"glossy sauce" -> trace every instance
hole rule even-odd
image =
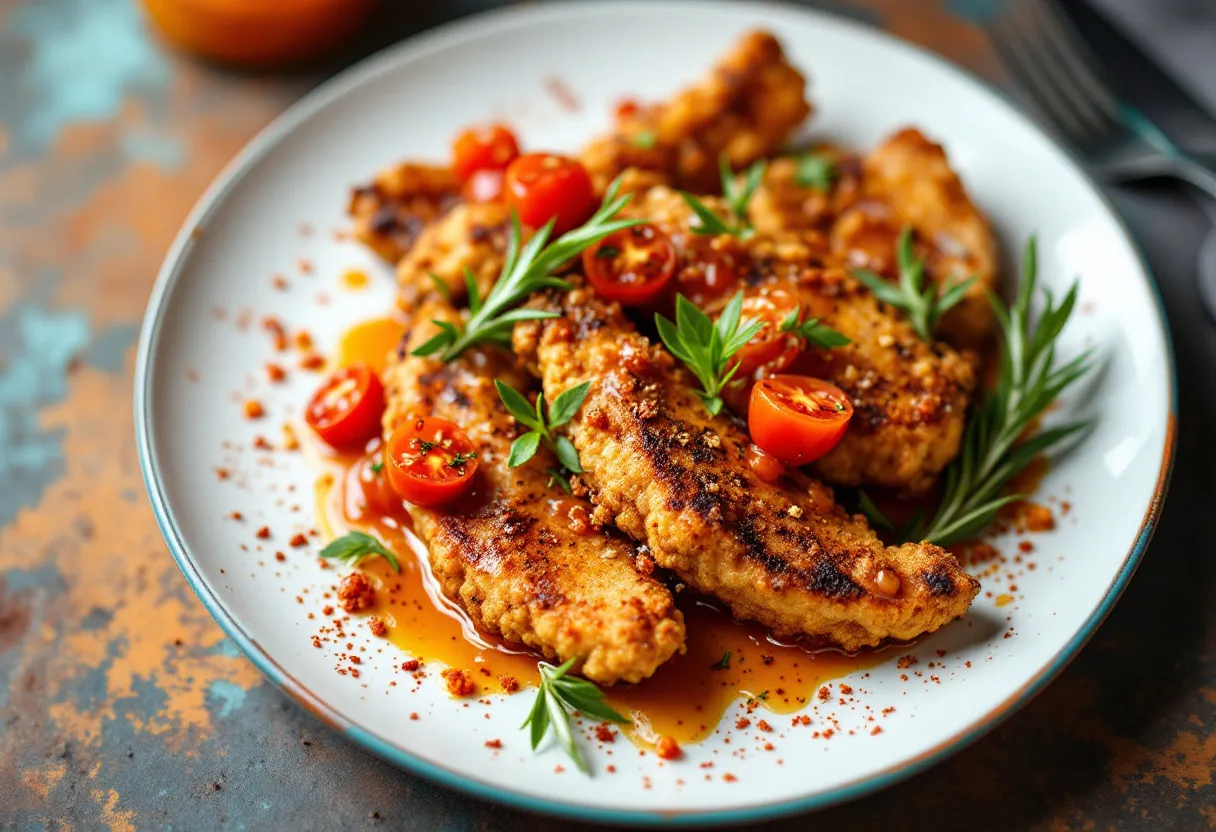
[[[737,698],[755,699],[758,709],[784,715],[802,709],[825,681],[879,664],[887,655],[872,651],[852,656],[775,642],[766,628],[733,620],[717,606],[718,602],[686,592],[676,596],[687,625],[687,649],[643,683],[607,688],[608,701],[635,720],[625,733],[639,745],[649,745],[665,734],[685,744],[709,737]],[[378,456],[378,443],[372,443],[366,455],[319,454],[324,471],[316,486],[320,527],[328,540],[356,528],[378,537],[400,557],[401,573],[396,575],[382,558],[369,559],[360,567],[377,583],[377,601],[370,613],[381,617],[389,627],[388,638],[409,658],[418,658],[426,669],[433,662],[470,671],[480,694],[504,692],[499,677],[510,676],[522,686],[537,684],[536,654],[507,644],[473,624],[460,608],[443,596],[431,574],[423,545],[412,533],[409,518],[399,501],[393,500],[369,466]],[[405,328],[399,321],[379,320],[355,326],[342,341],[338,359],[341,364],[363,363],[381,368]],[[550,507],[556,514],[567,514],[582,503],[567,499],[556,488]]]

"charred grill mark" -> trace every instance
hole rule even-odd
[[[956,587],[953,579],[945,570],[929,572],[923,575],[923,579],[931,594],[937,597],[948,596],[954,594]]]

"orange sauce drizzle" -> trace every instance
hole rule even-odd
[[[340,276],[340,282],[343,288],[353,291],[358,291],[367,287],[370,281],[368,274],[364,271],[356,269],[347,269]]]
[[[757,719],[763,711],[782,715],[802,709],[825,681],[876,665],[887,657],[877,650],[849,656],[835,651],[813,651],[801,645],[778,643],[763,626],[735,621],[712,600],[685,592],[676,598],[687,624],[687,651],[664,665],[652,678],[636,685],[620,685],[605,690],[610,704],[635,720],[625,733],[637,744],[647,746],[668,735],[683,744],[700,741],[712,734],[730,707],[739,698],[754,700]],[[425,548],[412,532],[408,516],[368,469],[367,457],[328,454],[320,457],[325,470],[317,483],[317,505],[320,527],[328,540],[356,528],[376,536],[400,558],[401,573],[394,573],[383,558],[369,559],[360,567],[377,583],[377,601],[370,613],[381,617],[389,627],[388,638],[408,658],[468,670],[480,694],[505,692],[499,679],[510,676],[522,686],[538,684],[537,653],[509,644],[478,628],[456,604],[443,596],[428,566]],[[357,325],[342,339],[339,364],[364,363],[381,368],[405,328],[400,322],[386,319]]]
[[[405,322],[395,318],[377,318],[356,325],[346,332],[340,340],[337,352],[337,366],[348,366],[356,364],[366,364],[378,373],[383,373],[390,355],[397,347],[406,330]]]

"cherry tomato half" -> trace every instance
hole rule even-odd
[[[371,450],[365,453],[348,469],[345,487],[345,515],[355,522],[375,522],[385,518],[399,518],[403,510],[402,499],[396,492],[389,480],[388,472],[383,462],[382,449],[378,443]]]
[[[682,268],[676,278],[676,292],[685,296],[697,306],[704,306],[732,293],[739,281],[739,276],[731,258],[702,248],[686,251],[687,265]]]
[[[312,397],[305,409],[305,420],[322,439],[334,448],[352,448],[362,444],[379,434],[381,418],[386,406],[382,384],[376,373],[367,365],[354,365],[337,370]]]
[[[473,203],[487,203],[497,201],[502,197],[505,172],[501,170],[483,169],[474,172],[465,182],[462,188],[462,194],[466,201]]]
[[[505,126],[496,124],[488,127],[470,129],[459,134],[453,143],[453,169],[457,176],[463,180],[469,179],[475,172],[483,170],[504,170],[519,154],[519,147],[515,135]]]
[[[430,417],[409,419],[393,432],[385,449],[385,470],[394,489],[403,499],[420,506],[437,506],[453,500],[467,489],[477,468],[477,454],[468,437],[460,427],[447,420]]]
[[[666,287],[674,272],[677,256],[673,243],[663,231],[652,225],[644,224],[617,231],[584,251],[582,256],[585,273],[597,293],[603,297],[627,305],[643,304],[653,299]]]
[[[799,305],[789,293],[778,289],[762,294],[745,295],[742,310],[741,319],[762,322],[764,327],[736,354],[735,361],[739,364],[738,377],[749,377],[762,368],[769,374],[777,373],[786,368],[804,348],[804,342],[798,337],[781,329],[782,321]]]
[[[507,167],[504,186],[507,202],[514,207],[522,223],[538,229],[551,219],[556,218],[554,236],[578,227],[594,213],[596,202],[590,175],[580,162],[563,156],[543,153],[521,155]]]
[[[853,413],[852,405],[847,395],[837,387],[821,380],[803,376],[775,375],[758,381],[753,388],[749,405],[748,421],[752,441],[763,450],[788,465],[805,465],[825,455],[839,442],[846,430]]]

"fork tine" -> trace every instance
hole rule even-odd
[[[1083,124],[1087,132],[1102,131],[1107,125],[1102,113],[1095,108],[1073,77],[1071,65],[1060,55],[1061,51],[1055,37],[1047,31],[1048,27],[1040,14],[1042,5],[1036,0],[1024,0],[1019,5],[1026,19],[1024,35],[1022,42],[1031,64],[1036,67],[1044,83],[1050,85],[1074,117]]]
[[[1028,46],[1019,12],[1025,7],[1018,3],[1013,9],[999,16],[990,26],[991,40],[1017,84],[1028,96],[1046,120],[1074,141],[1085,141],[1089,133],[1088,128],[1077,117],[1074,111],[1046,77],[1038,62],[1036,52]]]
[[[1065,78],[1070,78],[1077,87],[1075,98],[1104,125],[1108,122],[1118,122],[1119,117],[1116,97],[1103,80],[1087,47],[1080,40],[1072,24],[1062,16],[1058,7],[1050,0],[1030,0],[1031,13],[1036,17],[1048,43],[1064,70],[1064,74],[1060,76],[1062,87]]]

